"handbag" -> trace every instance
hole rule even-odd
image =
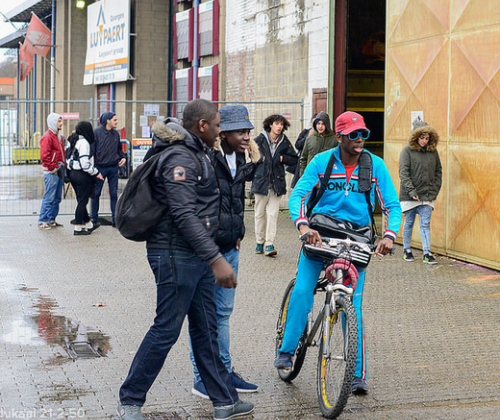
[[[375,235],[371,225],[359,226],[354,223],[338,219],[330,215],[322,213],[314,213],[309,219],[309,224],[310,228],[317,230],[322,238],[346,239],[365,244],[373,244],[375,241]],[[329,260],[333,258],[345,258],[351,261],[359,269],[363,269],[367,267],[371,258],[371,254],[362,249],[344,251],[348,254],[344,255],[337,249],[323,248],[305,245],[302,250],[306,256],[326,259]]]
[[[57,170],[57,174],[60,179],[65,183],[70,183],[70,180],[68,170],[64,163],[61,163],[58,168]]]

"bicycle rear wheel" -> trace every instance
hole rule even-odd
[[[348,298],[341,296],[337,302],[337,308],[332,308],[334,312],[329,323],[329,334],[326,338],[323,330],[322,334],[317,370],[317,390],[320,408],[324,417],[331,419],[338,417],[344,409],[351,392],[356,364],[357,352],[357,320],[355,311],[351,302]],[[325,354],[325,339],[327,344],[327,350]]]
[[[298,376],[303,365],[306,354],[307,347],[306,344],[306,332],[305,330],[301,337],[293,358],[293,366],[289,369],[278,369],[278,373],[281,379],[286,382],[290,382]],[[291,294],[295,284],[295,279],[292,279],[287,286],[280,309],[276,329],[276,346],[275,348],[276,354],[281,347],[286,326],[286,321],[288,313],[288,306]]]

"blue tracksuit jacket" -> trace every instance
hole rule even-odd
[[[338,147],[316,155],[306,168],[304,174],[296,185],[289,199],[289,208],[292,219],[297,227],[301,224],[308,224],[306,216],[306,206],[311,192],[316,185],[320,185],[332,153],[335,153],[335,160],[328,186],[324,194],[312,212],[318,212],[328,214],[337,218],[355,223],[361,226],[371,224],[368,207],[364,193],[358,191],[358,166],[354,171],[348,185],[346,185],[346,173],[345,168],[340,159],[340,149]],[[393,183],[384,161],[380,158],[371,154],[373,164],[372,179],[371,201],[373,205],[376,194],[385,217],[385,223],[383,235],[395,239],[399,230],[402,214],[399,200]]]

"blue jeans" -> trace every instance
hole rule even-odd
[[[45,192],[42,201],[38,223],[39,224],[43,222],[50,223],[54,223],[59,211],[59,205],[61,201],[64,182],[59,178],[57,174],[45,173],[44,174]]]
[[[108,167],[103,167],[96,165],[97,168],[104,178],[108,180],[110,199],[110,204],[112,216],[112,222],[115,223],[115,210],[117,201],[118,189],[118,174],[119,168],[118,166]],[[104,180],[97,179],[94,190],[94,194],[95,198],[91,200],[91,219],[94,223],[98,220],[99,206],[99,201],[102,190],[104,184]]]
[[[294,353],[300,338],[306,326],[308,313],[311,311],[314,303],[314,290],[323,267],[323,261],[319,259],[310,258],[301,253],[297,270],[296,284],[292,292],[289,304],[285,331],[282,346],[279,352],[290,353]],[[365,278],[365,271],[359,271],[359,277],[353,297],[353,305],[356,311],[358,328],[358,353],[356,363],[355,376],[365,379],[368,377],[368,368],[366,358],[366,352],[364,328],[364,322],[362,308],[362,296]]]
[[[195,359],[203,381],[214,406],[232,405],[238,400],[238,395],[227,371],[220,359],[217,332],[215,281],[211,267],[193,252],[184,250],[173,250],[148,248],[147,252],[148,260],[154,274],[157,288],[157,305],[154,323],[145,336],[135,356],[127,377],[119,392],[121,404],[143,406],[147,393],[161,370],[169,351],[178,339],[186,314],[189,322],[189,333]]]
[[[229,319],[234,307],[235,293],[235,288],[228,289],[220,286],[216,286],[217,290],[217,315],[218,337],[220,352],[220,357],[228,372],[232,372],[232,361],[229,350],[230,346],[230,330]],[[239,250],[233,248],[233,249],[222,255],[231,265],[237,277],[238,274],[239,261]],[[192,347],[190,353],[190,358],[193,365],[194,378],[195,382],[200,381],[200,376],[194,357]]]
[[[412,233],[415,221],[416,215],[419,215],[420,232],[423,251],[424,254],[430,254],[431,241],[430,236],[430,225],[433,208],[427,205],[421,205],[409,210],[404,213],[403,242],[404,249],[411,249],[411,243]]]

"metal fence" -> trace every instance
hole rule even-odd
[[[46,119],[50,111],[51,101],[46,99],[26,100],[8,100],[0,102],[0,216],[31,215],[38,215],[44,191],[44,185],[40,157],[40,138],[47,129]],[[52,101],[54,111],[63,115],[63,126],[61,133],[65,138],[73,131],[77,122],[81,120],[91,121],[96,128],[100,113],[111,110],[116,113],[119,119],[118,129],[124,139],[125,148],[128,156],[127,169],[122,172],[122,177],[126,177],[131,169],[133,148],[132,143],[134,139],[150,138],[150,128],[154,122],[170,115],[179,116],[186,102],[176,101],[139,101],[101,100],[94,98],[86,100]],[[248,108],[251,121],[255,127],[251,134],[255,138],[262,130],[262,122],[268,115],[279,113],[283,115],[292,123],[286,134],[293,144],[304,125],[304,102],[275,101],[255,102],[214,102],[219,106],[241,104]],[[69,187],[60,206],[60,214],[73,214],[76,205],[73,190]],[[103,189],[100,208],[103,215],[110,213],[108,188],[106,183]],[[119,194],[123,189],[127,179],[119,179]]]

